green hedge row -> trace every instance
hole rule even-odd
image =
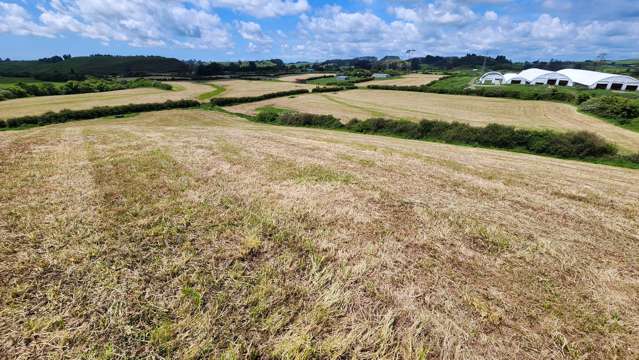
[[[632,119],[639,118],[639,100],[634,100],[617,96],[603,96],[592,98],[580,104],[579,110],[599,116],[615,120],[621,124],[626,124],[632,121]]]
[[[434,87],[432,83],[428,85],[416,86],[380,85],[369,85],[368,89],[407,91],[443,94],[476,96],[508,98],[526,100],[537,100],[558,101],[570,103],[578,103],[578,96],[574,93],[562,91],[556,88],[529,86],[526,88],[515,86],[489,87],[465,88],[453,87],[449,88],[443,87]]]
[[[352,84],[347,84],[349,85],[341,86],[337,86],[319,87],[313,88],[311,92],[315,93],[334,92],[346,90],[354,89],[358,88],[356,86]]]
[[[298,89],[294,90],[286,91],[264,94],[259,96],[247,97],[237,97],[219,98],[215,98],[211,99],[210,104],[217,106],[227,106],[246,103],[255,102],[275,98],[309,93],[309,90],[305,89]]]
[[[292,126],[317,127],[331,129],[341,129],[361,133],[387,135],[410,139],[425,140],[522,151],[537,154],[564,158],[581,159],[609,158],[617,155],[617,148],[596,134],[584,131],[561,133],[550,131],[545,131],[522,129],[496,124],[490,124],[485,127],[474,127],[466,124],[455,122],[451,123],[440,121],[423,120],[419,122],[375,118],[362,121],[356,119],[344,124],[333,116],[271,111],[263,111],[256,116],[255,120],[259,122]]]
[[[19,82],[14,85],[8,87],[0,90],[0,101],[35,96],[46,96],[104,92],[145,87],[150,87],[159,88],[165,90],[172,90],[172,86],[158,81],[145,79],[139,79],[131,81],[121,80],[97,79],[89,79],[81,81],[68,81],[61,85],[50,83],[27,83]]]
[[[8,119],[4,121],[0,120],[0,128],[14,128],[27,125],[43,125],[68,122],[68,121],[93,119],[108,116],[121,115],[144,112],[183,108],[190,108],[200,106],[199,102],[191,100],[180,100],[178,101],[168,101],[160,103],[133,104],[109,107],[95,107],[91,109],[83,110],[63,110],[59,112],[48,112],[42,115],[28,116]]]

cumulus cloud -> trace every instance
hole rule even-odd
[[[310,6],[307,0],[209,0],[208,5],[215,7],[223,7],[232,9],[249,14],[256,17],[261,18],[300,14],[309,10]]]
[[[52,31],[44,26],[35,23],[28,12],[24,8],[19,5],[11,3],[0,2],[0,33],[10,33],[18,35],[33,35],[38,36],[53,37]]]
[[[236,26],[237,30],[241,37],[249,42],[248,47],[249,51],[253,52],[264,51],[269,50],[273,42],[272,38],[264,34],[261,27],[258,23],[253,22],[237,21]]]

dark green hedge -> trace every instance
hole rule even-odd
[[[211,99],[210,104],[217,106],[227,106],[245,103],[255,102],[269,99],[309,93],[309,90],[305,89],[298,89],[294,90],[286,91],[264,94],[259,96],[247,97],[237,97],[219,98],[215,98]]]
[[[617,96],[602,96],[598,97],[592,98],[582,103],[578,108],[582,111],[606,118],[617,120],[621,125],[629,122],[633,119],[639,117],[639,100],[633,100]]]
[[[557,132],[522,129],[496,124],[490,124],[485,127],[475,127],[462,123],[425,120],[417,122],[376,118],[362,121],[354,120],[344,124],[333,116],[271,111],[263,111],[254,119],[259,122],[292,126],[317,127],[333,129],[343,129],[354,132],[387,135],[410,139],[437,141],[459,144],[524,151],[531,153],[565,158],[582,159],[600,158],[613,156],[617,154],[616,147],[595,134],[583,131],[562,133]]]
[[[26,125],[44,125],[58,123],[63,123],[68,121],[93,119],[107,116],[122,115],[133,113],[156,111],[181,108],[190,108],[200,106],[199,102],[191,100],[180,100],[178,101],[168,101],[160,103],[133,104],[109,107],[97,107],[85,110],[63,110],[59,112],[48,112],[42,115],[28,116],[8,119],[0,122],[0,127],[14,128]]]
[[[349,85],[341,86],[337,86],[319,87],[313,88],[311,92],[315,93],[334,92],[358,88],[354,85],[350,84]]]

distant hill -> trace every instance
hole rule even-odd
[[[122,76],[135,76],[161,74],[184,74],[189,72],[189,65],[177,59],[157,56],[125,56],[93,55],[84,57],[55,57],[31,61],[0,61],[0,76],[16,76],[33,77],[45,80],[65,80],[88,75],[97,76],[115,75]]]

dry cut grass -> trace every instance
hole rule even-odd
[[[578,112],[574,106],[554,102],[534,101],[479,97],[379,90],[353,90],[336,93],[307,95],[295,98],[280,98],[229,107],[231,111],[249,114],[254,114],[257,108],[268,106],[274,106],[304,112],[333,115],[346,121],[355,118],[364,119],[372,117],[383,117],[399,119],[419,120],[424,119],[464,122],[476,126],[484,126],[490,123],[496,123],[524,128],[545,129],[560,131],[573,131],[586,130],[600,135],[628,151],[639,151],[639,133],[616,126],[601,120]]]
[[[302,74],[288,75],[280,77],[279,76],[278,80],[286,82],[296,82],[299,80],[306,80],[310,78],[321,76],[333,76],[336,74],[326,73],[306,73]]]
[[[397,78],[393,78],[386,80],[375,80],[367,82],[359,83],[356,85],[360,87],[365,87],[369,85],[389,85],[410,86],[414,86],[425,85],[437,80],[441,78],[441,75],[423,74],[408,74]]]
[[[516,359],[587,359],[638,358],[639,354],[639,263],[639,187],[637,171],[495,151],[320,130],[265,126],[213,112],[186,110],[143,114],[131,119],[86,121],[0,134],[0,353],[6,358],[205,358]]]
[[[64,109],[77,110],[87,109],[99,106],[109,106],[124,105],[134,103],[145,103],[162,102],[168,100],[196,99],[198,95],[212,91],[209,85],[187,82],[165,82],[174,86],[177,91],[168,91],[155,88],[141,88],[99,93],[36,97],[18,99],[0,102],[0,118],[8,118],[41,114],[50,111],[60,111]]]
[[[299,84],[291,82],[277,81],[260,81],[231,79],[233,80],[221,80],[212,82],[216,85],[224,87],[225,91],[218,97],[246,97],[263,95],[263,94],[300,89],[311,89],[315,87],[315,85],[305,84]]]

